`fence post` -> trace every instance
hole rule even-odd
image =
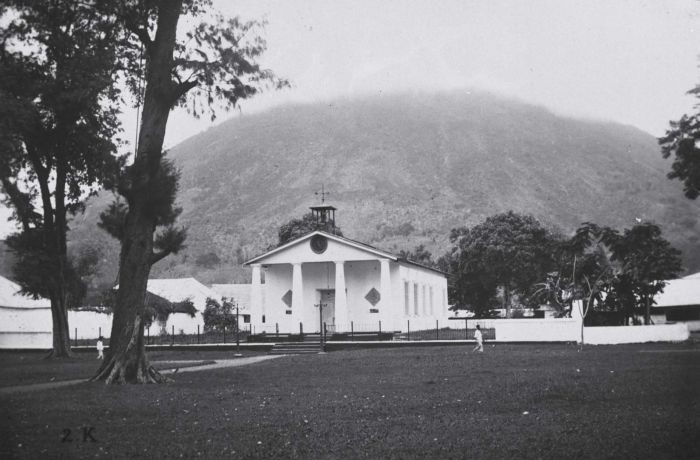
[[[197,344],[200,344],[200,326],[198,323],[197,328]]]
[[[354,341],[354,323],[355,322],[351,321],[351,341]]]
[[[249,326],[249,335],[251,335],[255,332],[254,331],[252,327],[252,323],[250,323]]]
[[[439,340],[439,333],[438,320],[436,320],[436,340]]]
[[[327,326],[325,321],[323,324],[323,340],[324,342],[327,341]]]
[[[303,324],[301,321],[299,324],[300,336],[303,342]]]
[[[172,325],[171,343],[171,346],[174,345],[175,335],[174,329],[174,325]]]
[[[150,345],[150,325],[147,329],[147,345]]]
[[[468,340],[468,321],[465,317],[465,340]]]
[[[77,331],[77,326],[75,329],[74,338],[75,345],[77,348],[78,344]]]
[[[407,320],[407,340],[410,341],[410,320]]]
[[[279,338],[279,327],[278,323],[275,324],[276,330],[276,338]]]

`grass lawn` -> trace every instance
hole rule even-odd
[[[472,347],[431,347],[342,351],[319,355],[290,356],[246,366],[174,375],[175,382],[166,385],[110,386],[89,383],[29,393],[0,395],[0,457],[184,457],[411,458],[700,458],[700,347],[696,344],[650,345],[587,347],[582,353],[567,345],[498,345],[482,354],[465,353]],[[82,442],[82,427],[94,427],[91,433],[97,442]],[[67,429],[71,430],[71,442],[60,442]],[[3,371],[16,365],[2,360]],[[183,359],[165,355],[162,359]]]
[[[0,388],[11,386],[79,379],[87,379],[94,375],[100,364],[96,357],[96,352],[81,352],[75,353],[75,358],[66,360],[45,360],[46,352],[26,352],[22,353],[8,352],[0,352]],[[173,366],[161,362],[168,361],[190,360],[198,362],[219,359],[232,359],[235,352],[231,351],[154,351],[147,354],[149,358],[156,368],[165,369]],[[253,356],[263,354],[259,352],[241,351],[242,356]]]

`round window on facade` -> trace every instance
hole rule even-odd
[[[327,249],[328,243],[327,238],[321,235],[315,235],[311,238],[310,243],[311,248],[315,253],[319,254],[323,253]]]

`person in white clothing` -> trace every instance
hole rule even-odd
[[[483,352],[483,338],[482,333],[480,327],[481,326],[477,324],[476,326],[476,330],[474,334],[474,337],[476,341],[476,345],[474,349],[473,348],[473,352],[480,351],[478,352]]]
[[[96,347],[98,354],[97,359],[104,359],[103,351],[104,349],[103,338],[100,336],[98,339],[96,346]]]

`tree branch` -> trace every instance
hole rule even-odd
[[[152,252],[150,259],[150,264],[153,265],[169,255],[174,252],[171,250],[161,250],[163,251]]]
[[[146,28],[142,27],[138,27],[134,25],[127,24],[127,29],[137,36],[144,46],[145,50],[150,53],[152,46],[153,42]]]
[[[174,87],[173,94],[173,103],[174,103],[190,90],[198,85],[200,83],[196,80],[188,80],[178,84]]]

